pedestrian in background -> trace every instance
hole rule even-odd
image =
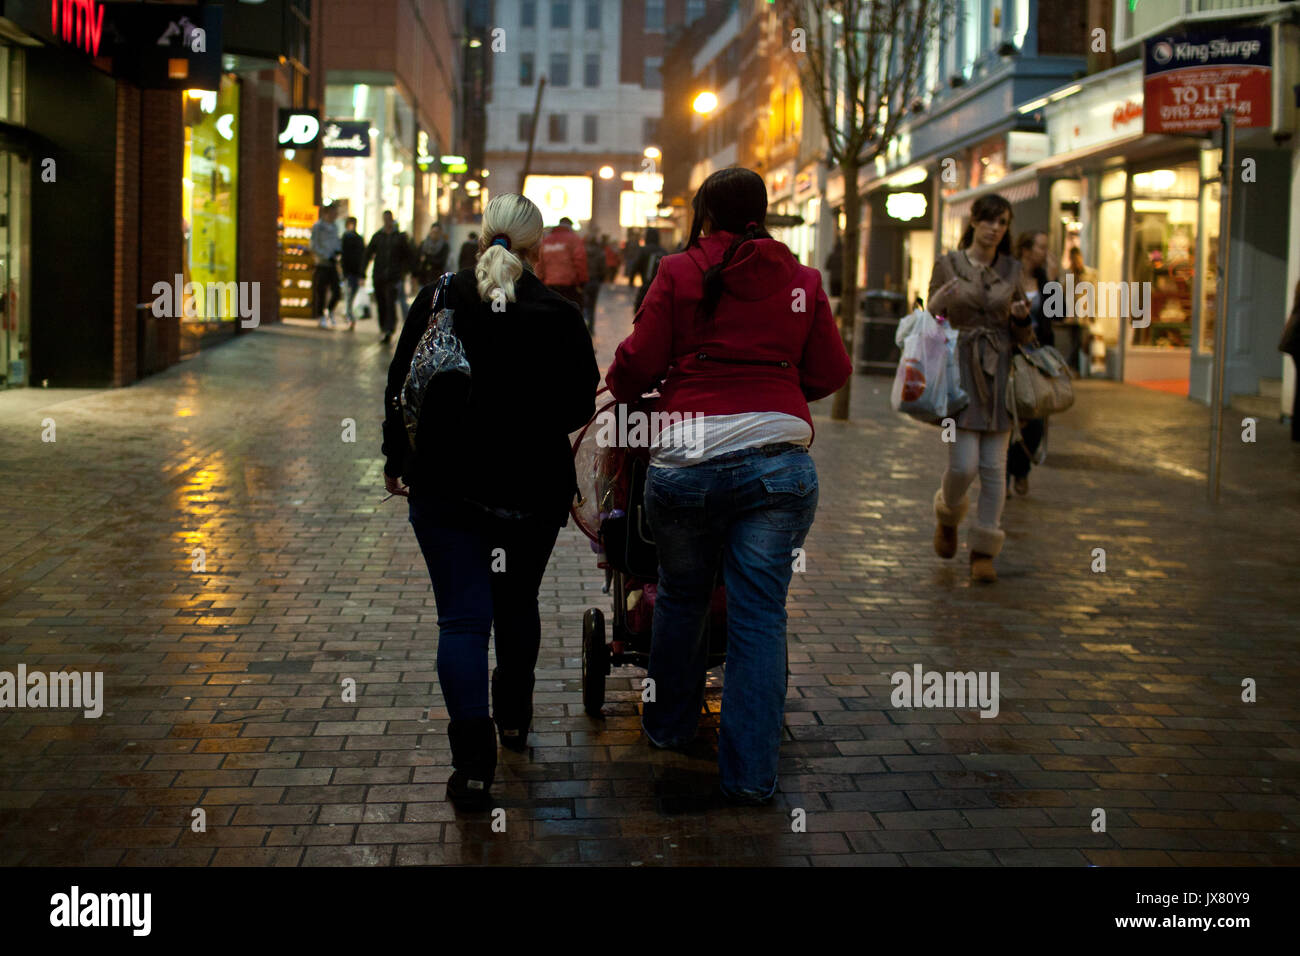
[[[385,210],[383,214],[383,226],[372,237],[367,247],[365,264],[368,268],[372,260],[374,264],[372,275],[377,316],[383,344],[391,342],[397,321],[396,310],[403,293],[401,287],[412,264],[412,251],[406,234],[398,229],[391,211]]]
[[[588,277],[584,289],[584,315],[589,330],[594,336],[597,303],[601,285],[602,269],[601,265],[605,251],[594,231],[587,234],[584,247],[588,268]]]
[[[448,730],[453,769],[446,795],[459,810],[486,809],[497,762],[497,743],[517,751],[526,750],[541,629],[537,594],[560,528],[564,526],[578,485],[568,435],[592,418],[600,372],[578,308],[546,288],[524,265],[537,260],[543,232],[541,211],[525,197],[505,193],[488,202],[476,266],[457,273],[446,289],[446,304],[454,310],[455,330],[472,370],[472,387],[460,376],[447,376],[424,398],[415,451],[410,450],[399,398],[417,344],[427,327],[436,286],[425,285],[409,311],[388,373],[384,425],[385,483],[389,492],[409,496],[409,519],[430,573],[438,614],[437,674],[450,719]],[[488,643],[493,629],[497,666],[488,678]],[[526,417],[527,428],[512,427]]]
[[[634,271],[640,278],[640,289],[634,301],[634,312],[640,309],[662,258],[668,253],[660,244],[658,228],[648,227],[645,231],[645,242],[633,267]]]
[[[1072,246],[1067,253],[1068,271],[1072,276],[1072,281],[1075,292],[1075,301],[1067,304],[1071,307],[1071,314],[1061,323],[1066,333],[1066,347],[1063,354],[1071,368],[1081,377],[1088,375],[1091,369],[1092,339],[1093,335],[1092,316],[1080,316],[1080,305],[1086,294],[1080,291],[1082,283],[1094,283],[1096,278],[1094,270],[1087,268],[1079,246]]]
[[[1055,345],[1051,318],[1045,314],[1044,304],[1045,288],[1048,281],[1048,236],[1046,232],[1021,232],[1013,248],[1020,265],[1020,289],[1030,306],[1030,317],[1038,344]],[[1010,495],[1013,484],[1017,495],[1028,495],[1028,476],[1046,437],[1047,419],[1030,419],[1020,421],[1021,432],[1019,441],[1013,433],[1008,449],[1006,494]]]
[[[629,285],[633,285],[634,273],[633,267],[639,255],[640,247],[640,238],[636,230],[629,229],[623,250],[623,262],[624,270]]]
[[[311,229],[310,246],[314,261],[313,282],[313,314],[319,316],[319,327],[329,329],[334,328],[332,313],[341,297],[337,260],[341,249],[341,241],[336,224],[338,209],[334,203],[327,203],[321,207],[320,217]]]
[[[802,545],[812,524],[818,500],[818,475],[808,450],[813,434],[808,402],[836,392],[850,376],[851,366],[816,270],[798,266],[789,250],[763,229],[768,199],[763,178],[751,169],[732,167],[711,174],[697,190],[687,251],[663,258],[659,273],[669,281],[653,283],[607,373],[607,383],[618,402],[631,402],[658,384],[655,412],[691,413],[654,436],[644,498],[660,564],[649,665],[657,694],[644,705],[642,728],[654,747],[682,748],[696,735],[709,656],[704,624],[720,569],[726,585],[727,654],[718,756],[722,793],[735,802],[760,805],[774,794],[786,692],[786,597],[793,570],[791,555]],[[808,302],[807,310],[792,310],[796,296]]]
[[[468,268],[473,268],[477,260],[478,248],[478,233],[470,232],[467,239],[462,245],[459,252],[457,270],[462,271]]]
[[[420,245],[414,274],[417,284],[421,287],[435,281],[446,271],[450,250],[450,246],[440,226],[436,223],[431,225],[427,235]]]
[[[341,262],[346,290],[346,301],[345,306],[348,319],[348,331],[354,331],[356,324],[354,309],[354,302],[364,276],[366,243],[357,231],[358,221],[356,217],[348,217],[345,222],[345,230],[341,239]]]
[[[601,241],[604,251],[604,281],[611,283],[616,282],[618,266],[620,261],[619,252],[608,235],[602,235]]]
[[[939,257],[932,274],[928,299],[929,312],[946,318],[959,333],[957,350],[961,381],[971,401],[956,417],[956,440],[948,444],[948,465],[934,498],[936,525],[933,548],[940,557],[952,558],[958,549],[957,528],[969,508],[967,493],[978,473],[980,483],[976,519],[969,531],[971,579],[989,583],[997,580],[993,562],[1001,550],[1006,534],[999,528],[1005,499],[1007,449],[1012,423],[1005,401],[1013,344],[1029,342],[1033,332],[1029,304],[1021,288],[1019,261],[1013,256],[1008,231],[1013,214],[1008,200],[994,193],[976,199],[958,249]]]
[[[546,237],[542,243],[536,274],[544,284],[582,309],[584,304],[583,288],[588,280],[587,257],[582,239],[573,231],[571,218],[565,216],[560,219],[558,224]]]
[[[837,297],[841,296],[842,286],[843,236],[837,235],[832,249],[829,253],[824,267],[828,275],[828,281],[831,297]]]

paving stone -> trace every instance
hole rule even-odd
[[[855,377],[850,423],[830,422],[828,401],[814,405],[820,509],[788,601],[790,678],[777,796],[766,810],[718,807],[714,757],[654,753],[639,735],[640,670],[616,670],[607,682],[606,719],[583,715],[579,691],[581,616],[586,607],[610,608],[588,543],[572,525],[562,530],[540,590],[543,634],[530,753],[502,754],[494,794],[507,816],[507,833],[455,813],[443,796],[450,769],[446,708],[436,680],[436,605],[401,499],[383,502],[377,409],[391,353],[364,339],[272,324],[123,390],[0,394],[0,458],[14,477],[0,506],[0,668],[103,670],[105,715],[29,709],[0,712],[0,865],[193,866],[534,865],[1190,866],[1300,864],[1300,701],[1285,692],[1300,674],[1294,530],[1300,520],[1299,451],[1276,421],[1259,419],[1257,443],[1225,442],[1220,505],[1205,505],[1206,409],[1178,397],[1098,380],[1076,381],[1077,405],[1051,422],[1047,461],[1032,472],[1030,495],[1007,501],[997,585],[971,586],[963,553],[948,563],[931,553],[931,498],[946,459],[939,433],[889,410],[889,378]],[[923,670],[999,673],[999,715],[986,719],[974,707],[892,707],[890,674]],[[603,289],[595,345],[603,364],[629,328],[631,289]],[[714,672],[706,697],[705,748],[715,747],[723,675]],[[30,422],[56,415],[60,441],[37,442]],[[1242,675],[1260,679],[1259,703],[1240,701]],[[337,421],[358,421],[357,445],[340,445]],[[1091,832],[1091,808],[1107,809],[1108,833]],[[807,833],[790,832],[791,809],[807,811]],[[208,812],[206,834],[188,828],[193,808]],[[1107,571],[1090,571],[1096,547],[1106,549]],[[207,570],[192,572],[192,548],[202,546]],[[356,680],[356,702],[342,699],[341,681]]]

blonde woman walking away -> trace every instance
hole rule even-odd
[[[578,484],[567,436],[592,417],[600,374],[580,309],[544,286],[527,266],[537,260],[543,230],[541,212],[526,198],[506,193],[487,204],[475,267],[456,273],[444,293],[471,368],[471,382],[459,375],[435,376],[424,399],[414,451],[410,449],[398,399],[418,341],[428,326],[436,286],[425,286],[410,309],[389,370],[384,431],[385,481],[388,491],[409,497],[409,518],[428,567],[438,611],[437,672],[450,718],[448,730],[454,770],[446,791],[459,810],[487,807],[497,759],[497,743],[489,710],[488,640],[494,624],[497,665],[491,676],[492,711],[503,746],[526,750],[540,632],[537,591]]]

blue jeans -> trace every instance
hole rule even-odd
[[[354,308],[354,302],[363,277],[358,275],[345,275],[344,280],[346,291],[346,312],[347,316],[350,321],[355,321]]]
[[[466,506],[455,507],[411,493],[408,516],[427,564],[432,582],[438,615],[437,673],[451,721],[489,717],[488,639],[494,624],[498,678],[508,686],[530,685],[540,646],[539,588],[558,534],[559,526],[529,519],[512,520],[488,517],[466,521],[464,515]]]
[[[645,703],[642,724],[647,737],[658,746],[680,746],[694,738],[702,706],[708,650],[704,627],[717,572],[721,567],[726,588],[727,644],[719,746],[719,770],[723,790],[734,795],[769,798],[775,791],[786,691],[786,599],[796,556],[813,522],[818,499],[818,481],[814,461],[804,448],[771,446],[732,453],[683,468],[650,468],[646,484],[646,511],[657,546],[660,569],[649,665],[656,700]]]

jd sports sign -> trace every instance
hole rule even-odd
[[[282,148],[309,148],[315,146],[319,138],[321,127],[318,111],[300,110],[281,108],[279,114],[278,144]]]

